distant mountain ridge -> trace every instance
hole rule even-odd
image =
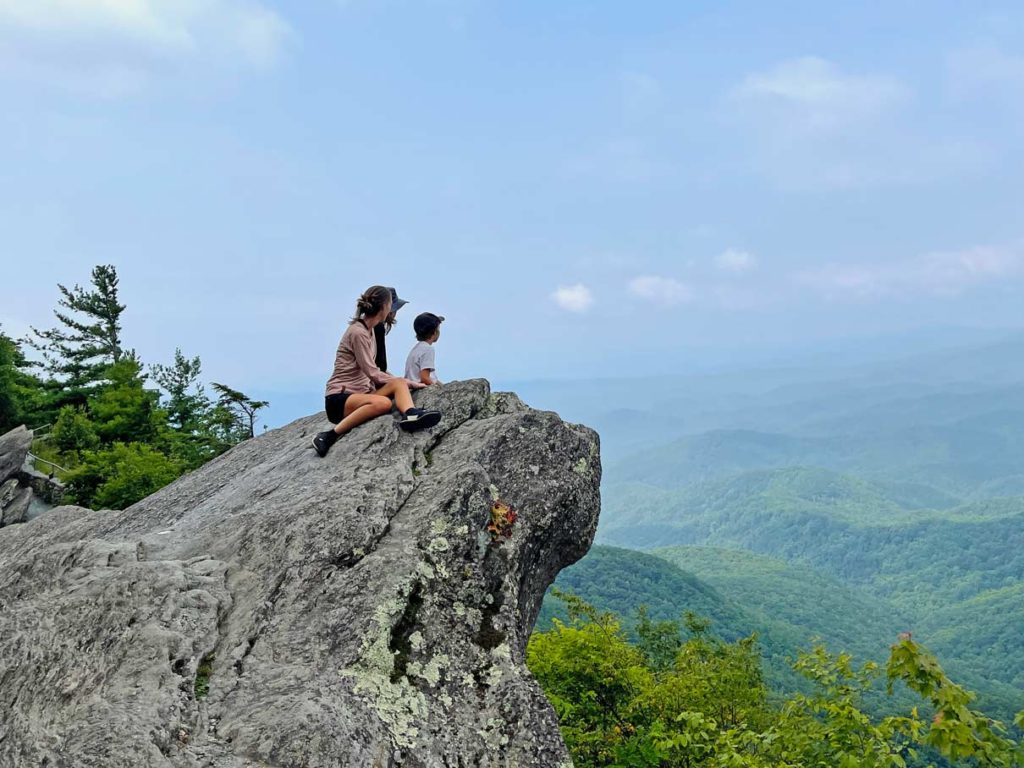
[[[824,436],[811,436],[738,429],[719,429],[686,436],[648,448],[609,464],[605,483],[639,482],[669,488],[736,475],[750,470],[800,466],[825,468],[891,483],[911,483],[928,486],[962,500],[990,496],[994,487],[1001,495],[1024,494],[1024,410],[986,412],[948,424],[923,424]]]
[[[919,351],[903,341],[882,351],[854,343],[816,356],[794,356],[791,363],[664,378],[658,403],[637,400],[635,381],[603,380],[520,388],[530,401],[594,423],[601,435],[605,469],[599,543],[647,550],[671,557],[666,546],[683,546],[686,553],[672,560],[741,613],[745,627],[781,619],[771,605],[795,607],[786,618],[801,639],[817,631],[858,652],[869,649],[872,633],[858,634],[856,626],[871,627],[879,610],[934,649],[949,669],[982,694],[982,701],[1005,715],[1024,705],[1024,334],[964,336],[944,345],[929,339]],[[636,603],[663,589],[630,576]],[[611,566],[611,560],[583,560],[571,574]],[[843,603],[845,616],[831,617],[816,605]],[[690,603],[701,604],[692,591],[679,587]],[[603,585],[610,577],[594,572],[594,579]]]

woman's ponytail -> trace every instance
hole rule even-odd
[[[377,314],[391,299],[391,294],[390,289],[379,285],[368,288],[358,299],[356,305],[355,315],[350,322],[355,322],[366,316],[371,316]]]

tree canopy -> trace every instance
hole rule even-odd
[[[269,404],[221,383],[213,385],[221,398],[212,403],[199,380],[201,365],[199,357],[187,357],[177,348],[172,365],[152,364],[148,376],[137,352],[123,348],[122,317],[127,308],[118,295],[118,273],[113,265],[95,266],[88,287],[58,285],[57,325],[51,329],[35,330],[25,343],[0,333],[0,432],[22,423],[40,431],[32,450],[67,483],[67,502],[93,507],[124,508],[255,434],[256,413]],[[25,354],[23,343],[43,358],[33,361]]]

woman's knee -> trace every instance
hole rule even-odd
[[[378,415],[383,415],[391,411],[392,407],[392,402],[389,398],[382,396],[374,396],[370,404]]]

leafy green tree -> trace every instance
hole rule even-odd
[[[907,768],[925,765],[924,751],[930,749],[956,766],[1024,767],[1024,754],[1002,725],[969,708],[973,695],[948,680],[933,657],[905,637],[893,648],[887,672],[891,688],[898,680],[923,697],[936,713],[930,724],[913,708],[907,715],[876,718],[864,713],[861,702],[881,674],[872,661],[856,668],[849,654],[831,655],[821,644],[798,657],[794,668],[812,683],[812,692],[795,694],[780,703],[771,703],[763,680],[755,636],[726,643],[710,635],[708,621],[689,615],[685,621],[688,639],[681,641],[682,627],[672,622],[651,623],[642,612],[637,623],[637,645],[632,647],[614,614],[598,612],[579,598],[560,594],[569,606],[570,626],[555,618],[551,631],[534,633],[527,648],[527,663],[559,714],[563,735],[578,767],[659,768]],[[671,666],[664,661],[673,644],[679,644]],[[1018,726],[1024,725],[1024,711],[1015,719]]]
[[[713,717],[720,727],[730,728],[763,723],[768,692],[762,674],[756,634],[729,644],[710,634],[710,622],[689,613],[684,619],[691,638],[679,647],[673,666],[662,675],[644,704],[650,711],[652,719],[668,720],[687,711],[698,711]]]
[[[121,315],[126,307],[118,299],[118,276],[113,265],[100,265],[93,268],[91,275],[91,288],[86,289],[76,285],[70,289],[58,283],[61,295],[54,313],[59,323],[58,327],[46,330],[32,329],[33,335],[28,342],[41,352],[51,377],[62,385],[55,395],[59,404],[83,404],[90,389],[103,380],[106,370],[124,357],[121,336]]]
[[[134,354],[128,354],[116,363],[105,369],[103,386],[89,399],[89,410],[98,434],[104,443],[123,442],[151,442],[155,440],[161,427],[166,421],[166,414],[158,409],[159,393],[145,388],[145,378],[140,364]]]
[[[0,434],[23,423],[33,428],[44,425],[49,414],[43,413],[43,401],[44,397],[43,382],[28,372],[31,365],[24,355],[19,342],[8,336],[0,328]]]
[[[655,622],[650,619],[646,604],[638,607],[635,631],[638,639],[636,645],[645,658],[648,665],[656,672],[660,673],[672,668],[682,643],[679,625],[674,621],[665,620]]]
[[[179,477],[183,470],[179,463],[147,445],[136,443],[118,443],[100,450],[87,452],[81,465],[73,469],[66,478],[69,500],[74,503],[96,509],[123,509],[153,493]]]
[[[893,647],[887,667],[887,674],[890,692],[894,682],[900,681],[927,700],[936,711],[925,733],[925,742],[953,761],[969,759],[976,761],[978,765],[1005,768],[1024,765],[1024,745],[1009,738],[1005,725],[969,707],[977,696],[955,683],[946,676],[937,659],[912,640],[910,634],[904,634]],[[1018,728],[1024,728],[1024,710],[1016,714],[1015,723]]]
[[[16,390],[17,361],[20,354],[20,350],[15,342],[0,331],[0,435],[18,424],[21,411],[21,406]]]
[[[783,760],[798,760],[807,765],[832,765],[841,768],[901,768],[917,757],[913,744],[918,742],[923,724],[914,709],[908,717],[887,717],[876,722],[862,710],[861,697],[872,688],[880,673],[875,663],[869,661],[857,670],[849,654],[830,655],[823,645],[818,644],[810,651],[799,655],[794,667],[816,685],[812,694],[796,694],[784,703],[776,722],[763,735],[765,751]]]
[[[61,454],[69,454],[79,461],[85,451],[94,450],[99,447],[100,439],[95,427],[83,408],[68,405],[62,408],[50,434],[49,441]]]
[[[553,631],[533,634],[527,648],[527,664],[551,701],[562,725],[562,733],[578,767],[615,765],[617,757],[632,754],[634,760],[651,751],[630,716],[631,702],[652,686],[653,676],[642,653],[629,643],[618,621],[609,613],[600,613],[575,596],[563,595],[569,609],[571,626],[555,619]]]

